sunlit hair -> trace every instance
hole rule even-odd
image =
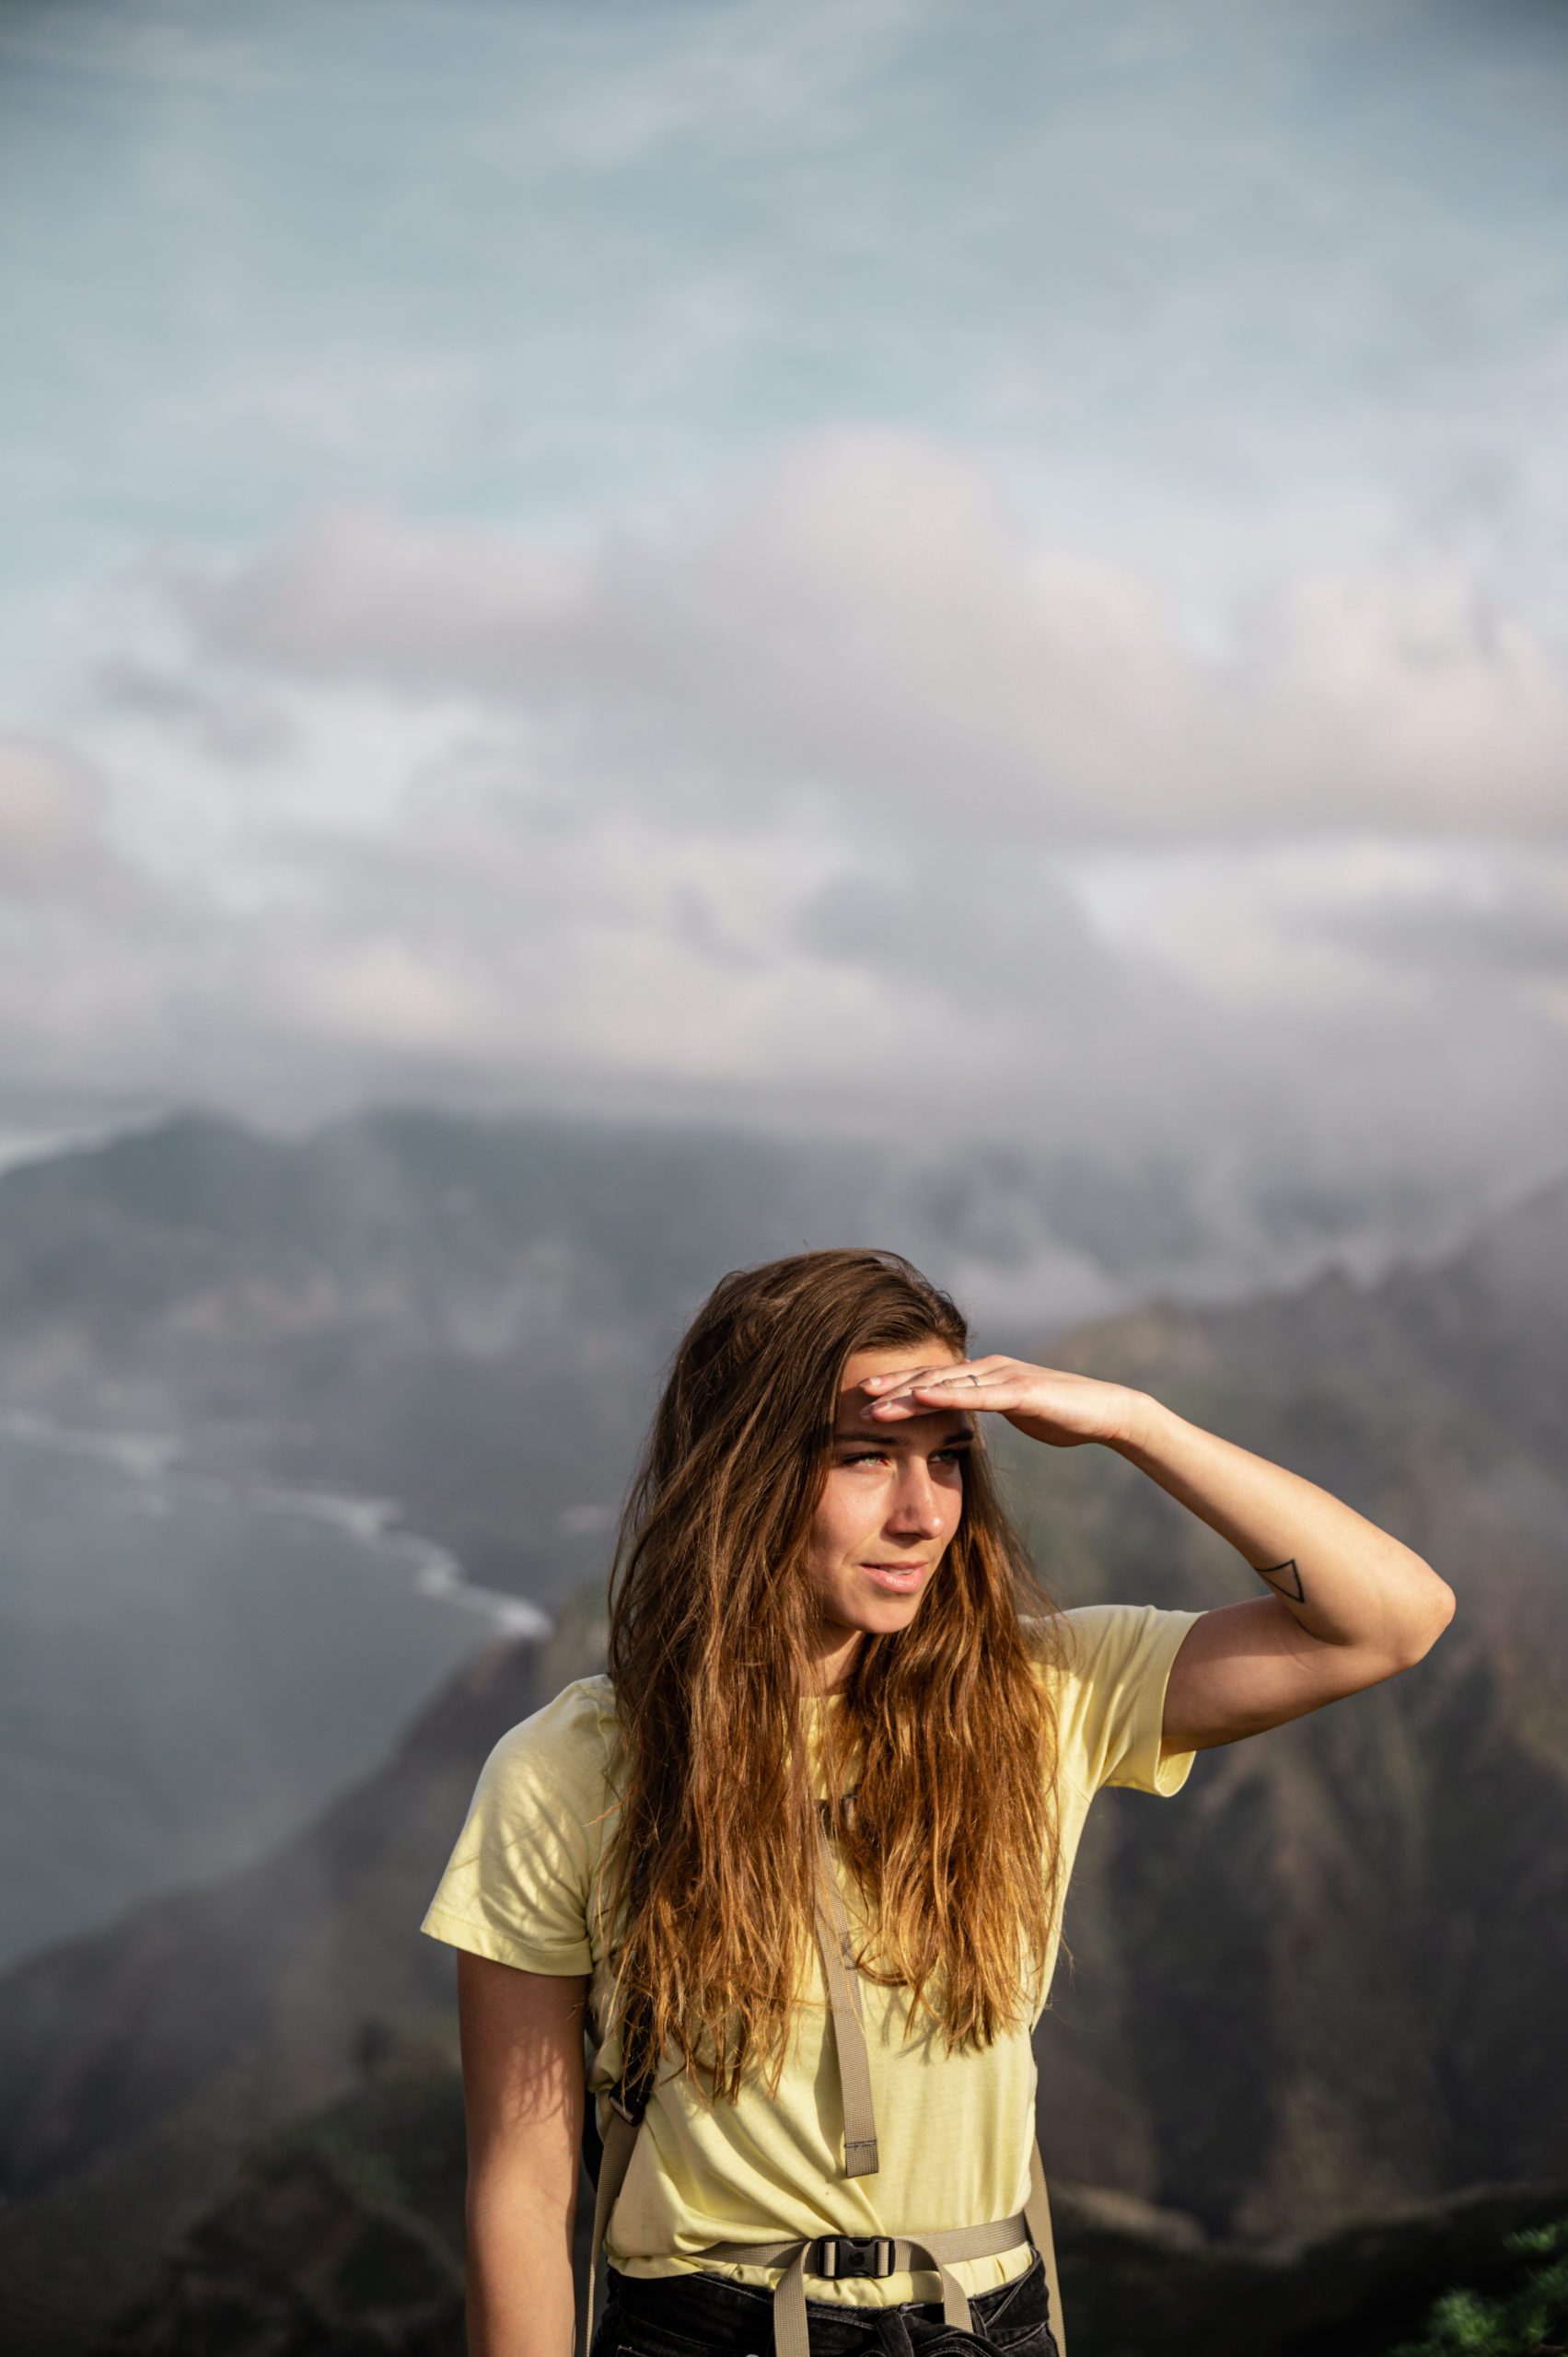
[[[724,1277],[677,1348],[620,1526],[611,1573],[608,1656],[621,1747],[599,1901],[618,1931],[612,2009],[637,2060],[671,2051],[716,2095],[734,2099],[748,2066],[763,2058],[776,2092],[813,1916],[818,1834],[797,1698],[811,1687],[819,1607],[805,1568],[814,1514],[828,1477],[842,1370],[856,1351],[938,1342],[967,1355],[967,1324],[954,1303],[893,1251],[848,1248],[805,1252]],[[908,1987],[911,2024],[923,2005],[951,2052],[1029,2020],[1057,1898],[1056,1720],[1049,1687],[1031,1669],[1058,1617],[1008,1519],[977,1428],[958,1527],[906,1630],[864,1636],[836,1706],[820,1710],[829,1792],[856,1795],[843,1815],[841,1854],[858,1881],[872,1928],[861,1968],[879,1983]]]

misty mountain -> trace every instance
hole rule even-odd
[[[1568,1259],[1568,1187],[1544,1191],[1439,1263],[1360,1285],[1341,1273],[1248,1302],[1200,1310],[1166,1302],[1046,1337],[1037,1354],[1142,1386],[1183,1413],[1327,1485],[1425,1553],[1458,1592],[1459,1614],[1431,1656],[1400,1678],[1264,1736],[1202,1756],[1174,1801],[1108,1794],[1093,1812],[1068,1901],[1066,1960],[1039,2036],[1041,2141],[1053,2178],[1108,2189],[1249,2245],[1339,2229],[1491,2182],[1561,2180],[1568,2172],[1568,1758],[1563,1753],[1563,1431],[1562,1270]],[[448,1693],[389,1765],[300,1840],[230,1882],[147,1905],[105,1933],[30,1959],[0,1987],[0,2283],[20,2303],[57,2300],[62,2253],[90,2242],[98,2289],[130,2294],[171,2233],[192,2223],[255,2134],[354,2085],[366,2020],[449,2001],[449,1960],[413,1929],[494,1736],[597,1656],[596,1602],[588,1593],[550,1648],[493,1648]],[[1044,1448],[993,1434],[1044,1579],[1066,1604],[1109,1596],[1203,1607],[1259,1592],[1239,1557],[1128,1463],[1102,1450]]]
[[[993,1143],[897,1145],[847,1136],[805,1143],[732,1131],[524,1116],[488,1121],[408,1109],[378,1109],[287,1142],[198,1111],[0,1172],[0,1408],[92,1427],[179,1434],[214,1469],[398,1497],[412,1524],[455,1549],[476,1581],[550,1601],[596,1572],[664,1360],[698,1300],[727,1268],[813,1245],[877,1241],[905,1251],[978,1316],[985,1347],[1019,1348],[1070,1318],[1115,1309],[1151,1291],[1228,1291],[1386,1231],[1428,1235],[1435,1213],[1402,1190],[1383,1196],[1261,1179],[1243,1202],[1190,1167],[1123,1168],[1119,1159]]]
[[[469,1802],[479,1760],[493,1741],[578,1669],[576,1660],[525,1641],[486,1648],[419,1720],[382,1770],[343,1797],[310,1830],[231,1878],[145,1902],[107,1930],[29,1958],[0,1980],[0,2299],[7,2351],[48,2357],[82,2347],[112,2306],[148,2275],[169,2238],[198,2216],[251,2139],[355,2082],[364,2066],[366,2024],[453,2004],[452,1958],[416,1929]]]

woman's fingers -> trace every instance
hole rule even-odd
[[[1015,1364],[994,1354],[982,1359],[942,1363],[869,1376],[862,1380],[860,1388],[889,1396],[912,1388],[927,1387],[935,1383],[954,1381],[967,1387],[971,1375],[982,1381]]]
[[[861,1387],[870,1394],[872,1405],[883,1405],[893,1399],[908,1398],[918,1390],[936,1384],[941,1378],[960,1372],[949,1366],[935,1366],[899,1371],[891,1375],[866,1378]],[[966,1371],[965,1388],[975,1387],[968,1383]]]
[[[1125,1395],[1121,1387],[1063,1371],[1049,1369],[999,1356],[900,1371],[864,1381],[870,1413],[889,1421],[966,1410],[998,1411],[1026,1434],[1061,1447],[1114,1436],[1125,1421]]]
[[[983,1360],[942,1364],[866,1378],[861,1387],[871,1393],[871,1408],[895,1407],[915,1413],[912,1403],[918,1401],[922,1407],[1001,1404],[1000,1393],[1007,1387],[1013,1363],[995,1357]]]

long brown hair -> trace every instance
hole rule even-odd
[[[776,2092],[812,1914],[819,1844],[799,1700],[811,1684],[818,1602],[802,1566],[827,1476],[842,1371],[855,1351],[938,1341],[967,1356],[968,1325],[954,1302],[896,1252],[847,1248],[805,1252],[726,1275],[703,1306],[677,1349],[621,1522],[611,1573],[608,1655],[622,1750],[599,1899],[616,1931],[613,2010],[643,2065],[670,2049],[731,2100],[754,2057],[769,2056]],[[865,1635],[820,1736],[829,1792],[841,1796],[858,1764],[854,1803],[839,1817],[841,1853],[864,1895],[869,1936],[860,1968],[939,2021],[948,2053],[1028,2020],[1058,1897],[1055,1705],[1030,1665],[1057,1609],[1037,1582],[978,1435],[966,1462],[960,1520],[912,1620],[900,1633]]]

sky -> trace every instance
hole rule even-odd
[[[1568,11],[1451,0],[284,0],[0,5],[0,1140],[170,1101],[200,1101],[286,1131],[384,1098],[725,1119],[800,1133],[870,1129],[896,1153],[980,1135],[1416,1192],[1457,1204],[1508,1199],[1568,1158]]]

